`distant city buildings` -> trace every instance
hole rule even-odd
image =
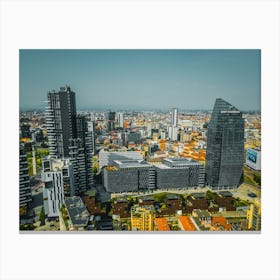
[[[173,141],[177,141],[178,139],[178,109],[176,108],[172,108],[171,115],[171,126],[168,127],[168,135],[170,140]]]
[[[240,111],[230,104],[222,99],[216,99],[215,105],[212,113],[210,122],[208,126],[207,139],[206,164],[206,183],[213,189],[217,189],[236,188],[240,185],[241,181],[244,159],[244,120]]]
[[[20,141],[26,143],[20,147],[20,224],[25,226],[34,218],[34,226],[46,229],[53,223],[61,230],[96,230],[181,231],[261,230],[261,209],[258,190],[253,189],[244,194],[244,185],[237,189],[242,181],[242,171],[244,171],[244,182],[260,183],[260,161],[261,153],[260,146],[261,130],[259,113],[242,114],[238,109],[222,99],[217,99],[212,114],[208,111],[180,111],[180,118],[177,108],[172,108],[171,112],[125,111],[121,112],[105,111],[96,112],[76,111],[75,93],[67,86],[48,93],[48,106],[44,115],[40,112],[22,113],[20,121]],[[22,219],[28,211],[36,214],[31,219],[29,215]],[[226,189],[235,189],[233,193]],[[38,226],[38,220],[44,225]],[[242,199],[236,196],[240,193]]]

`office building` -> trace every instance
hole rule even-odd
[[[114,160],[112,166],[108,166],[104,168],[103,173],[103,182],[105,189],[109,192],[126,192],[153,189],[155,188],[155,179],[156,181],[155,169],[150,165],[144,161],[130,160]]]
[[[185,158],[167,158],[162,160],[162,164],[155,165],[156,172],[156,176],[157,188],[163,189],[170,188],[187,188],[200,187],[204,187],[205,173],[205,168],[200,162]]]
[[[131,227],[133,231],[137,230],[138,231],[154,231],[154,227],[155,209],[153,205],[143,205],[141,206],[137,205],[133,205],[131,209]]]
[[[220,98],[216,100],[208,127],[207,138],[206,165],[206,183],[213,189],[218,189],[237,188],[241,181],[244,159],[244,120],[242,117],[242,113],[237,108]]]
[[[30,183],[29,171],[28,166],[27,159],[27,155],[25,149],[24,144],[20,144],[19,155],[19,201],[20,213],[22,214],[26,214],[30,205],[32,198]]]
[[[164,159],[162,164],[155,165],[151,165],[144,161],[138,160],[114,160],[110,166],[105,167],[102,174],[103,176],[103,182],[104,186],[108,192],[123,192],[138,191],[159,188],[159,189],[176,188],[183,188],[204,187],[204,181],[205,171],[204,166],[200,163],[189,159],[179,158],[167,158],[169,159]]]
[[[59,157],[69,157],[69,139],[77,138],[76,121],[76,103],[75,94],[69,86],[59,88],[61,89],[57,92],[54,90],[48,93],[47,98],[48,106],[46,109],[46,124],[48,136],[49,148],[49,152],[50,156]]]

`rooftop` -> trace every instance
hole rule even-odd
[[[170,228],[167,222],[166,218],[155,218],[155,224],[159,232],[160,231],[170,231]]]
[[[190,195],[196,199],[206,198],[206,194],[204,193],[193,193]]]
[[[209,218],[211,217],[210,213],[206,210],[195,209],[195,210],[192,211],[197,215],[198,218]]]
[[[219,194],[223,197],[232,197],[233,196],[231,192],[227,191],[220,191]]]
[[[175,200],[180,199],[180,196],[176,194],[167,194],[166,198],[169,200]]]
[[[189,231],[196,231],[196,227],[195,226],[191,220],[190,217],[186,216],[179,216],[178,218],[181,223],[184,230]]]
[[[71,219],[73,225],[76,226],[86,226],[90,215],[87,209],[82,201],[80,197],[76,196],[72,196],[74,197],[65,198],[65,204]]]
[[[121,169],[124,168],[137,168],[146,167],[150,167],[150,165],[146,162],[142,160],[114,160],[113,162],[118,165],[116,166]]]

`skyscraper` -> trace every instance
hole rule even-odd
[[[178,125],[178,109],[176,108],[172,108],[171,115],[171,126],[177,127]]]
[[[175,141],[179,140],[178,139],[178,109],[176,108],[172,108],[171,115],[171,125],[172,126],[168,127],[168,132],[170,140]]]
[[[244,160],[244,120],[242,117],[242,113],[236,108],[222,99],[218,98],[215,103],[210,122],[208,126],[207,139],[206,164],[206,183],[214,189],[235,188],[239,186],[241,179]]]
[[[92,159],[93,147],[93,145],[92,133],[89,129],[89,123],[85,116],[79,115],[77,115],[77,138],[81,139],[82,146],[84,149],[85,162],[86,178],[86,184],[87,188],[91,188],[93,185]]]
[[[69,86],[59,88],[61,90],[57,92],[53,91],[48,93],[48,106],[46,110],[46,118],[49,143],[49,155],[54,158],[70,158],[71,163],[73,164],[74,174],[74,191],[72,193],[79,195],[81,194],[93,185],[92,160],[91,158],[93,149],[92,148],[92,135],[88,128],[88,123],[85,116],[76,115],[76,106],[75,93],[71,90]]]
[[[117,115],[118,126],[119,128],[123,128],[124,124],[124,116],[123,112],[118,112]]]
[[[75,94],[68,85],[60,88],[58,92],[55,91],[49,92],[47,98],[48,106],[46,109],[46,120],[48,136],[49,148],[49,152],[50,156],[65,157],[69,157],[69,139],[76,138],[77,133],[76,128],[76,105]]]

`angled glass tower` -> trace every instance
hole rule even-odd
[[[206,164],[206,184],[210,186],[213,189],[219,189],[236,188],[239,186],[241,179],[244,160],[244,120],[242,117],[242,113],[236,108],[222,99],[218,98],[215,103],[210,122],[208,126],[207,139]]]

